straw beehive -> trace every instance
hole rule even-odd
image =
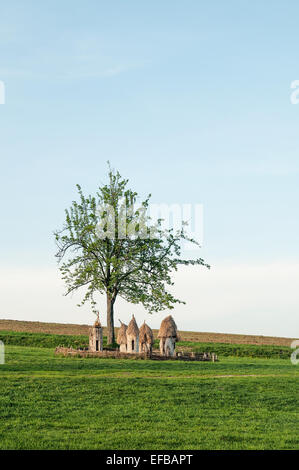
[[[130,353],[138,353],[139,351],[139,329],[136,322],[134,315],[133,315],[126,332],[127,340],[127,352]]]
[[[151,353],[152,351],[152,347],[154,342],[154,338],[152,330],[144,321],[144,323],[141,327],[139,333],[139,351],[142,352],[147,352]]]
[[[125,325],[120,319],[121,326],[118,331],[117,340],[118,345],[119,343],[120,348],[120,352],[127,352],[127,334],[126,336],[127,329],[127,325]]]
[[[97,314],[96,322],[95,320],[94,327],[97,327],[101,328],[101,324],[99,318],[99,311]]]
[[[170,356],[176,356],[175,349],[175,344],[179,339],[176,323],[171,315],[169,315],[162,321],[158,335],[158,337],[160,340],[160,351],[161,355]]]
[[[92,352],[103,351],[103,332],[101,324],[99,318],[99,314],[98,312],[97,317],[97,318],[93,326],[89,330],[89,350]]]

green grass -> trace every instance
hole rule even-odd
[[[196,352],[213,352],[222,357],[232,356],[245,357],[261,357],[289,359],[292,349],[285,346],[253,345],[241,344],[215,343],[208,343],[188,342],[186,341],[177,343],[177,349],[185,349]],[[61,345],[63,346],[77,348],[84,348],[88,347],[88,337],[84,335],[60,335],[41,333],[15,332],[10,331],[0,331],[0,339],[7,345],[14,345],[47,348],[54,348]],[[159,349],[159,341],[155,339],[154,348]],[[103,337],[105,347],[107,345],[105,336]]]
[[[4,342],[7,345],[14,345],[35,347],[48,348],[54,348],[61,345],[68,347],[81,348],[88,347],[88,337],[84,335],[59,335],[43,333],[16,332],[14,331],[0,331],[0,340]]]
[[[198,343],[184,342],[184,346],[188,346],[192,348],[192,351],[197,352],[213,352],[220,356],[254,357],[267,358],[274,358],[289,359],[292,352],[292,348],[284,346],[264,345],[233,344],[221,343]],[[181,343],[178,343],[178,347]]]
[[[219,363],[201,362],[142,361],[92,358],[88,359],[54,356],[53,349],[6,345],[6,363],[0,366],[0,404],[1,430],[0,449],[235,449],[299,449],[298,422],[299,400],[298,395],[299,367],[286,360],[262,358],[223,357]]]

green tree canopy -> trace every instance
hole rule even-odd
[[[173,285],[171,277],[173,272],[177,270],[179,265],[203,265],[209,267],[202,259],[182,259],[181,254],[181,240],[187,240],[198,245],[196,241],[187,237],[184,226],[178,231],[162,228],[162,219],[152,222],[146,211],[149,206],[150,194],[136,209],[137,193],[128,188],[128,180],[122,178],[120,174],[110,169],[108,184],[100,187],[94,196],[84,196],[81,187],[77,184],[79,201],[73,201],[71,207],[65,211],[66,216],[63,228],[55,233],[58,250],[57,254],[63,279],[66,284],[66,295],[85,286],[86,292],[80,305],[89,300],[95,309],[94,295],[97,293],[106,294],[107,306],[108,343],[114,343],[114,304],[118,295],[132,303],[141,303],[150,312],[173,308],[175,303],[185,303],[171,295],[167,288]]]

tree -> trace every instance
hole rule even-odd
[[[171,229],[162,229],[162,218],[153,223],[147,213],[149,205],[150,194],[136,210],[137,193],[127,188],[128,180],[122,178],[120,174],[109,167],[109,180],[107,184],[99,188],[95,196],[84,197],[81,187],[77,185],[80,202],[73,201],[71,207],[65,211],[66,217],[62,230],[54,232],[58,249],[57,255],[60,265],[60,269],[67,288],[65,296],[85,286],[86,292],[80,305],[90,301],[94,310],[96,303],[93,296],[97,293],[105,294],[107,302],[107,320],[108,336],[107,340],[109,344],[115,342],[114,329],[114,305],[118,295],[129,302],[143,304],[149,313],[166,309],[172,309],[175,303],[184,303],[167,291],[167,287],[173,285],[170,274],[181,265],[202,265],[209,267],[202,259],[181,259],[181,240],[187,240],[198,245],[195,240],[188,238],[183,227],[178,231]]]

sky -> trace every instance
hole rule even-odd
[[[0,244],[0,318],[89,324],[95,319],[89,306],[80,309],[76,306],[80,296],[66,297],[55,257],[54,230],[62,226],[65,210],[76,197],[76,183],[87,193],[93,193],[107,178],[107,159],[129,182],[142,198],[151,192],[154,204],[203,204],[204,238],[199,254],[211,265],[211,271],[204,268],[184,268],[175,275],[174,294],[186,301],[171,312],[181,330],[186,330],[298,337],[298,288],[299,260],[298,245],[299,105],[291,103],[291,82],[299,79],[298,24],[299,4],[295,1],[190,1],[126,1],[12,0],[1,4],[0,27],[0,80],[5,86],[5,104],[0,104],[0,189],[1,221]],[[141,306],[129,305],[119,299],[116,305],[116,317],[128,322],[133,312],[139,321],[146,319],[151,326],[158,327],[166,312],[148,315]],[[99,306],[103,323],[105,319],[105,301],[100,297]]]

